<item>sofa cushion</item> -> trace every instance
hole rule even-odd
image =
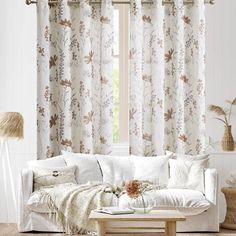
[[[48,186],[65,183],[76,183],[75,174],[76,166],[71,166],[69,167],[32,167],[31,169],[33,170],[34,178],[34,191],[35,191],[43,187]]]
[[[168,182],[169,175],[168,162],[169,156],[164,156],[146,157],[132,156],[132,160],[134,164],[134,170],[135,168],[134,175],[134,179],[148,181],[164,186],[167,186]]]
[[[191,189],[200,191],[204,193],[205,192],[204,181],[204,171],[206,164],[207,166],[208,159],[198,160],[194,161],[190,161],[182,159],[180,160],[171,159],[169,160],[170,170],[170,177],[168,185],[168,188]]]
[[[77,166],[76,173],[76,180],[78,184],[84,184],[90,181],[102,181],[102,174],[97,160],[94,155],[90,154],[81,154],[77,153],[63,152],[63,156],[68,166],[75,165]]]
[[[208,209],[212,205],[206,199],[204,195],[200,191],[185,189],[162,189],[160,190],[156,190],[148,191],[143,194],[144,201],[146,206],[152,206],[156,209],[160,209],[179,210],[186,215],[195,215],[199,214]],[[132,199],[125,194],[119,198],[119,207],[129,207]],[[143,206],[141,197],[135,200],[135,207],[141,207]]]
[[[64,160],[62,155],[58,156],[50,158],[43,160],[36,160],[28,161],[28,163],[27,163],[29,168],[31,169],[33,167],[65,167],[66,165],[65,160]]]
[[[134,167],[132,162],[132,158],[129,156],[114,156],[100,155],[96,155],[96,157],[100,165],[103,177],[103,181],[107,183],[114,184],[120,184],[125,181],[133,179],[134,175]]]

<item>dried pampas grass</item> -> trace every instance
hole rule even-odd
[[[0,112],[0,137],[10,138],[8,137],[15,138],[23,138],[23,130],[24,122],[23,118],[21,114],[16,112]]]
[[[229,109],[216,105],[209,105],[208,110],[215,113],[217,115],[221,117],[223,116],[223,119],[219,118],[216,118],[216,119],[221,121],[222,122],[227,126],[231,125],[230,124],[231,115],[233,106],[235,106],[236,104],[236,99],[235,97],[232,101],[228,100],[225,101],[229,104],[230,104],[230,105]]]
[[[221,116],[223,116],[221,115],[226,116],[226,113],[222,107],[215,105],[210,105],[209,107],[209,111],[215,112],[217,115]]]

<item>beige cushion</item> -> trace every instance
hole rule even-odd
[[[31,169],[33,170],[34,176],[34,191],[35,191],[45,186],[49,186],[57,184],[68,183],[76,183],[75,174],[76,166],[71,166],[69,167],[47,167],[49,168],[43,167],[32,167]]]

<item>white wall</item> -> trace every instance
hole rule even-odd
[[[25,124],[25,137],[23,141],[10,141],[11,158],[14,176],[15,184],[17,187],[18,172],[19,174],[20,169],[26,166],[26,161],[36,157],[36,65],[36,7],[27,7],[24,2],[24,0],[1,0],[0,13],[0,98],[0,111],[18,111],[24,116]],[[3,185],[2,166],[0,161],[0,222],[3,222],[7,220],[6,213],[6,201],[4,200]],[[9,221],[12,222],[16,221],[16,217],[11,204],[9,212]],[[11,194],[8,193],[9,201],[12,201]]]
[[[0,111],[18,111],[23,114],[25,121],[25,139],[19,142],[11,141],[12,161],[14,172],[15,181],[17,184],[17,177],[20,169],[26,166],[26,161],[36,157],[36,26],[36,6],[26,6],[23,0],[1,0],[0,15],[0,89]],[[206,5],[207,37],[207,68],[206,72],[207,90],[207,104],[214,103],[221,103],[226,99],[232,99],[236,94],[236,77],[234,71],[236,67],[236,62],[235,58],[236,52],[236,29],[234,25],[236,21],[236,0],[216,0],[215,6]],[[223,127],[214,120],[207,116],[207,132],[214,140],[218,140],[222,137]],[[0,222],[6,221],[6,211],[2,193],[0,196]],[[9,214],[11,222],[15,221],[15,214],[11,208]],[[0,170],[0,193],[3,192],[2,178]],[[236,139],[236,115],[234,118],[234,135]]]
[[[236,29],[235,25],[236,19],[236,0],[215,0],[216,4],[213,6],[207,6],[206,11],[206,59],[207,63],[206,74],[206,104],[216,104],[225,105],[225,99],[233,99],[236,95],[236,75],[235,71],[236,67],[236,61],[235,57],[236,53]],[[207,133],[216,141],[222,138],[223,134],[223,125],[216,120],[212,120],[213,114],[207,114]],[[236,141],[236,107],[235,107],[232,118],[233,132]]]

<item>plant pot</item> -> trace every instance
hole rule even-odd
[[[231,126],[224,126],[224,135],[222,141],[222,149],[225,151],[234,151],[234,141],[231,130]]]

